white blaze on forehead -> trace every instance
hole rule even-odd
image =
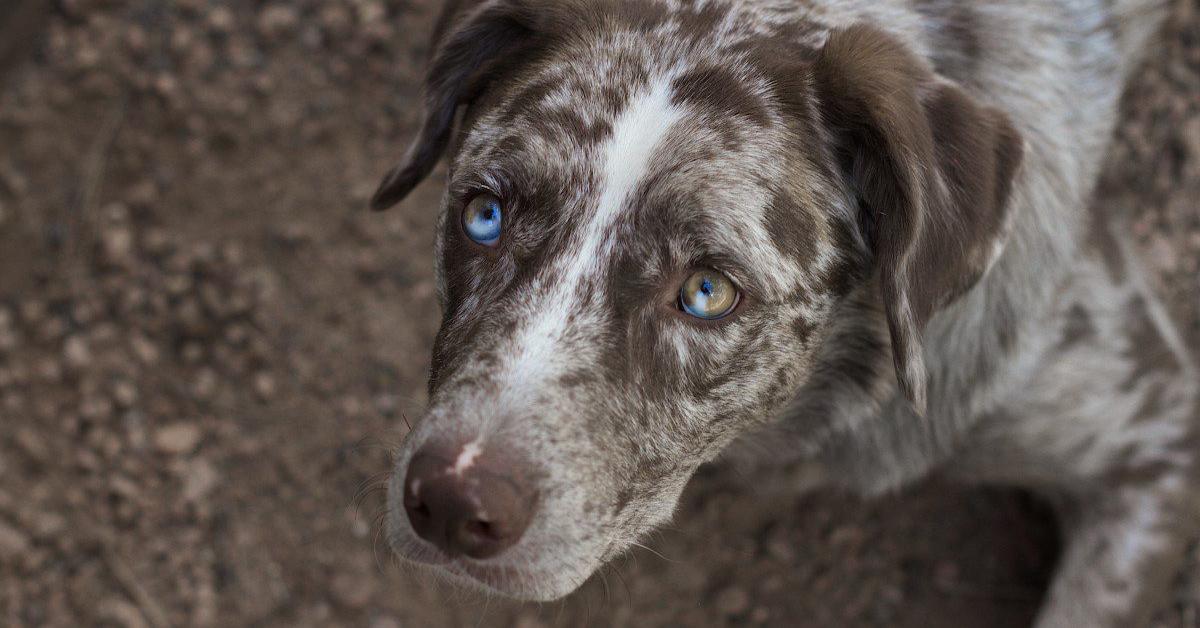
[[[528,325],[517,339],[517,353],[513,363],[512,376],[519,379],[516,383],[536,381],[554,369],[556,343],[565,329],[571,311],[582,306],[574,300],[581,292],[576,288],[593,273],[598,273],[612,253],[611,239],[606,246],[606,237],[621,216],[629,207],[629,201],[654,164],[654,158],[663,140],[684,113],[672,104],[671,78],[665,75],[652,82],[642,91],[631,96],[626,108],[613,124],[612,134],[597,153],[596,169],[600,192],[595,202],[581,218],[586,223],[570,256],[561,262],[564,271],[559,282],[537,310],[537,318]]]

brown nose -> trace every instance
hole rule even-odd
[[[420,537],[432,543],[451,556],[463,555],[477,559],[492,557],[515,544],[528,526],[535,507],[536,495],[524,482],[526,475],[523,469],[473,445],[467,445],[456,450],[426,446],[417,452],[409,464],[404,486],[404,507],[413,528]]]

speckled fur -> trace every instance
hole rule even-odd
[[[377,206],[393,204],[426,175],[447,145],[451,167],[436,249],[443,324],[435,346],[429,410],[397,454],[387,535],[399,555],[516,598],[551,599],[571,592],[602,564],[669,517],[691,473],[742,437],[766,443],[777,459],[816,462],[844,487],[869,495],[896,489],[936,470],[968,481],[1032,486],[1060,504],[1068,544],[1040,626],[1128,626],[1142,620],[1197,516],[1198,378],[1189,356],[1106,217],[1084,212],[1113,125],[1118,94],[1164,12],[1153,0],[1099,0],[970,2],[959,0],[634,0],[449,2],[429,86],[429,115],[417,143],[380,189]],[[963,251],[952,291],[907,303],[924,278],[912,255],[881,266],[890,216],[868,229],[842,169],[821,70],[827,43],[855,30],[902,47],[920,96],[997,130],[997,212],[971,239],[949,242]],[[535,519],[519,545],[492,560],[449,560],[413,534],[398,505],[404,472],[414,450],[432,441],[517,450],[534,465],[540,495]],[[698,324],[673,309],[679,282],[697,265],[728,272],[746,295],[734,316],[719,324]],[[458,209],[479,190],[499,195],[507,205],[502,246],[484,251],[461,236]],[[912,335],[896,334],[904,316],[916,317]],[[912,341],[914,350],[893,356],[894,343]],[[931,124],[934,140],[953,132]]]

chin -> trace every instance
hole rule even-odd
[[[490,595],[497,595],[520,601],[541,602],[552,602],[571,594],[589,578],[599,565],[574,568],[563,567],[553,572],[543,569],[521,567],[497,560],[481,561],[463,557],[452,557],[404,530],[389,529],[387,537],[394,554],[408,564],[462,589]]]

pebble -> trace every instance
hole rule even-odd
[[[53,512],[37,510],[28,513],[23,516],[36,538],[44,540],[51,539],[60,535],[67,529],[67,520],[63,515]]]
[[[107,624],[119,626],[123,628],[148,628],[148,625],[141,611],[134,605],[119,598],[105,598],[96,605],[95,616]]]
[[[6,563],[10,563],[19,558],[27,552],[30,546],[30,540],[23,532],[0,520],[0,560]]]
[[[154,445],[159,452],[170,455],[180,455],[189,453],[194,450],[201,440],[202,434],[199,427],[190,423],[177,423],[172,425],[158,429],[154,437]]]
[[[144,335],[136,333],[130,337],[129,342],[135,356],[145,365],[153,365],[159,360],[159,351],[156,345]]]
[[[49,459],[49,449],[44,439],[35,431],[27,427],[22,427],[17,430],[13,437],[15,443],[22,452],[35,463],[46,463]]]
[[[734,616],[742,614],[749,608],[750,602],[749,594],[742,588],[735,586],[731,586],[718,593],[715,599],[715,607],[722,614],[726,616]]]
[[[292,7],[281,5],[272,5],[262,11],[258,20],[258,27],[261,34],[270,38],[278,37],[294,31],[299,21],[296,11]]]
[[[184,499],[189,502],[199,501],[208,495],[218,485],[220,478],[220,474],[208,460],[202,458],[196,460],[185,468],[182,492]]]
[[[215,33],[222,34],[227,34],[234,27],[235,18],[232,12],[228,7],[218,6],[212,10],[208,17],[208,25]]]
[[[90,365],[92,361],[92,356],[91,351],[85,339],[78,335],[74,335],[67,338],[64,343],[63,350],[64,359],[69,366],[76,369],[83,369]]]
[[[261,372],[254,376],[254,389],[260,400],[265,401],[269,401],[275,396],[276,390],[276,383],[274,377],[269,373],[265,372]]]
[[[519,616],[515,621],[514,628],[546,628],[547,624],[535,614],[530,611]]]
[[[132,230],[127,227],[114,227],[104,231],[102,235],[102,247],[105,259],[114,264],[121,265],[127,264],[132,261],[134,249],[134,236]]]
[[[134,384],[126,380],[119,380],[113,386],[112,395],[117,404],[126,409],[132,407],[138,398],[138,389]]]
[[[330,591],[336,603],[347,608],[358,609],[365,607],[374,593],[374,578],[365,575],[344,572],[336,574],[331,583]]]

